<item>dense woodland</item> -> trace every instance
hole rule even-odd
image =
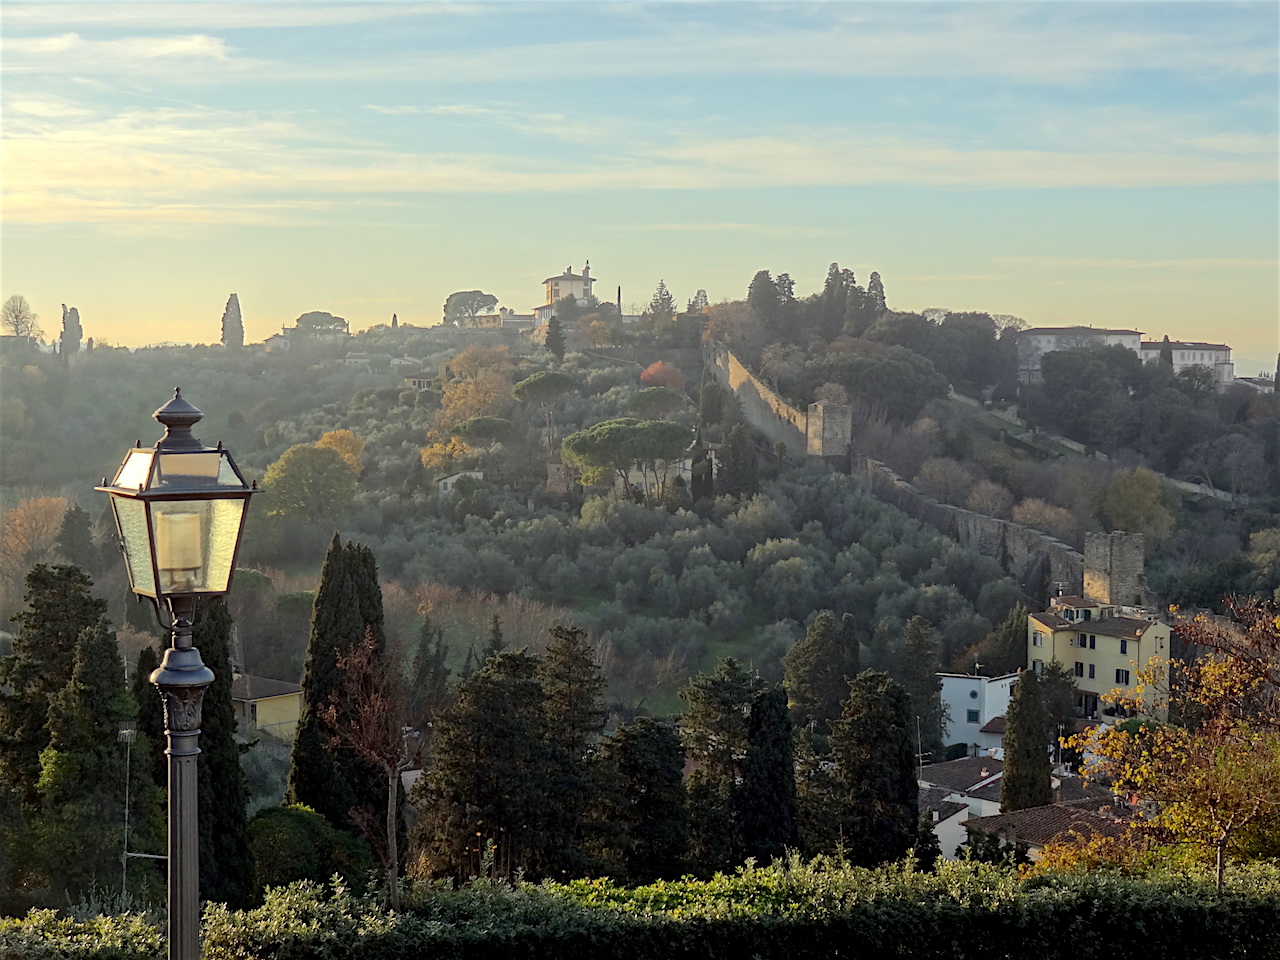
[[[383,325],[342,341],[316,334],[277,355],[227,341],[223,346],[67,349],[51,355],[10,343],[2,354],[0,604],[17,626],[0,651],[0,869],[8,879],[9,909],[86,897],[116,867],[122,761],[114,730],[129,721],[141,731],[132,758],[137,845],[153,847],[161,833],[158,703],[144,681],[162,638],[149,610],[132,602],[97,483],[130,446],[159,432],[148,416],[175,383],[207,414],[196,435],[224,442],[265,492],[254,500],[233,594],[205,612],[199,645],[220,679],[232,670],[304,682],[304,714],[292,748],[261,737],[241,757],[226,689],[213,688],[227,709],[206,722],[207,775],[222,785],[202,848],[205,890],[215,899],[246,906],[271,884],[340,874],[359,884],[375,860],[395,879],[611,877],[624,884],[711,873],[796,852],[872,866],[915,854],[928,867],[939,853],[917,821],[915,764],[943,756],[948,739],[936,671],[1004,673],[1025,665],[1026,596],[996,564],[875,500],[854,472],[804,464],[753,442],[736,400],[704,376],[697,333],[724,341],[792,402],[833,399],[854,406],[857,454],[882,460],[934,498],[1017,520],[1078,544],[1089,529],[1145,532],[1151,585],[1168,598],[1211,606],[1233,591],[1271,597],[1280,586],[1276,397],[1207,391],[1202,378],[1129,362],[1112,350],[1067,350],[1044,358],[1044,384],[1018,387],[1017,318],[945,311],[892,312],[878,274],[863,287],[833,263],[823,291],[798,299],[787,274],[756,273],[744,300],[678,310],[662,286],[638,328],[624,328],[605,306],[564,310],[545,348],[484,325],[475,312],[439,329]],[[990,430],[986,410],[951,398],[952,390],[986,404],[1016,403],[1024,418],[1107,455],[1058,457]],[[1072,683],[1065,675],[1024,696],[1026,755],[1043,757]],[[1207,481],[1238,496],[1233,503],[1180,499],[1156,473]],[[158,891],[158,875],[139,865],[133,889],[146,899]],[[397,786],[406,766],[424,770],[408,797]],[[444,495],[437,478],[475,470]],[[435,380],[424,390],[406,386],[408,372]],[[572,467],[581,483],[548,482]],[[359,704],[394,705],[373,718]]]

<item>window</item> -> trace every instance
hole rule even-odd
[[[1083,620],[1087,621],[1091,620],[1092,611],[1087,609],[1083,610]]]
[[[980,719],[979,710],[967,710],[967,721],[970,723],[978,723]]]
[[[970,699],[977,699],[979,695],[977,689],[971,689],[969,692]]]
[[[1130,684],[1130,671],[1126,669],[1116,669],[1116,682],[1117,684],[1126,686]]]
[[[1080,677],[1084,677],[1084,666],[1083,662],[1076,661],[1074,665],[1074,672],[1075,676]]]
[[[1091,680],[1095,678],[1095,665],[1091,663],[1088,666],[1088,676]]]
[[[1037,674],[1043,673],[1044,663],[1042,660],[1036,659],[1032,661],[1032,670]]]
[[[1042,647],[1044,644],[1044,639],[1042,634],[1037,632],[1033,634],[1032,641],[1032,645],[1036,647]]]
[[[1128,642],[1126,639],[1120,639],[1120,654],[1127,654],[1127,650]]]
[[[1089,649],[1096,649],[1096,635],[1089,635],[1089,643],[1088,645]]]
[[[1085,634],[1081,633],[1073,643],[1073,646],[1080,648],[1085,648],[1087,642]]]

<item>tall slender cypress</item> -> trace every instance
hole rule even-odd
[[[780,687],[758,692],[751,706],[747,746],[743,762],[741,783],[735,789],[734,802],[747,856],[766,862],[783,856],[788,848],[793,849],[798,845],[796,784],[791,721],[787,707],[787,694]]]
[[[336,534],[327,553],[314,603],[302,683],[302,708],[292,749],[286,802],[308,805],[335,825],[350,825],[349,814],[355,805],[356,797],[329,749],[330,735],[321,715],[342,688],[336,659],[352,650],[362,640],[364,624],[360,614],[359,601],[349,568],[349,556]]]
[[[149,746],[150,762],[148,766],[153,782],[161,789],[167,789],[167,760],[164,752],[166,744],[162,699],[155,685],[151,683],[150,676],[159,666],[160,659],[156,647],[146,646],[139,652],[131,688],[137,711],[137,732]]]
[[[1038,675],[1033,671],[1022,671],[1013,689],[1006,715],[1006,728],[1004,736],[1004,765],[1001,778],[1001,811],[1006,812],[1052,803],[1051,769],[1049,750],[1051,722]]]
[[[192,640],[216,678],[204,695],[200,740],[201,756],[198,768],[200,806],[199,829],[199,858],[202,898],[247,908],[254,899],[254,863],[250,845],[246,811],[249,794],[247,782],[240,764],[240,749],[235,739],[236,725],[231,690],[233,678],[230,653],[232,618],[222,598],[202,603]]]

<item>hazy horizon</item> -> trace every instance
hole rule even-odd
[[[892,309],[951,308],[1020,315],[1032,326],[1082,324],[1232,344],[1241,376],[1274,367],[1280,307],[1276,4],[948,3],[934,4],[7,3],[3,12],[4,208],[2,295],[24,294],[55,336],[62,303],[79,308],[86,336],[121,344],[215,340],[227,295],[240,294],[247,340],[258,342],[309,309],[344,315],[355,330],[390,321],[436,324],[449,292],[480,287],[521,313],[542,302],[541,279],[589,259],[603,299],[645,304],[662,278],[681,304],[703,287],[713,301],[742,298],[756,269],[791,273],[799,296],[820,290],[829,261],[853,268],[860,283],[879,270]]]

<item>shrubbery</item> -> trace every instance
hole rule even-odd
[[[1147,955],[1169,960],[1280,957],[1280,869],[1270,865],[1242,868],[1219,895],[1208,878],[1160,877],[1137,879],[1104,873],[1019,880],[1013,872],[975,863],[943,863],[936,874],[916,872],[902,865],[868,871],[821,859],[808,864],[792,861],[702,881],[682,880],[629,889],[601,880],[513,887],[480,880],[457,890],[443,884],[421,885],[406,893],[406,911],[393,915],[371,895],[356,896],[340,883],[329,889],[306,882],[271,890],[263,907],[239,913],[214,904],[205,910],[205,960],[241,958],[493,958],[680,958],[803,957],[950,958],[1034,957],[1049,960]],[[158,932],[133,915],[79,922],[57,918],[52,911],[33,911],[26,919],[0,921],[0,958],[47,958],[159,958],[164,951]]]

